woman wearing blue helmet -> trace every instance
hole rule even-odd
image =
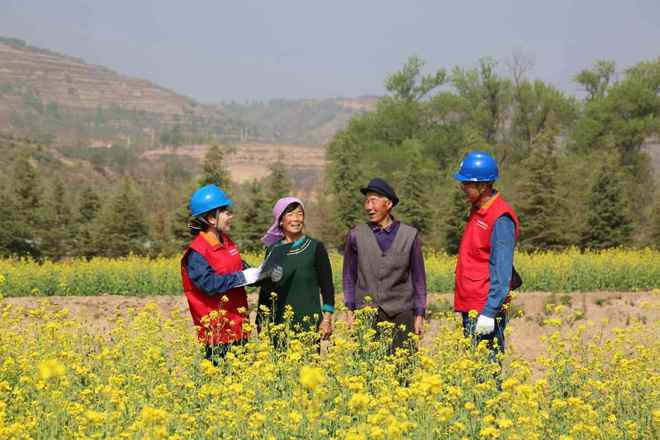
[[[248,306],[246,292],[243,286],[255,283],[260,276],[260,268],[244,268],[238,248],[228,235],[233,217],[230,208],[232,202],[222,190],[215,185],[207,185],[195,191],[190,202],[190,209],[194,219],[190,225],[193,238],[181,261],[181,270],[184,291],[188,301],[193,321],[197,328],[200,341],[206,345],[206,358],[217,364],[218,357],[223,357],[233,343],[244,341],[248,337],[243,332],[243,321],[248,319],[247,310]]]

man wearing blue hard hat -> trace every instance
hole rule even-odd
[[[190,208],[193,220],[190,226],[193,238],[181,261],[181,271],[184,290],[193,320],[198,329],[199,340],[206,345],[206,358],[217,364],[219,357],[223,357],[232,344],[241,342],[248,336],[243,334],[243,322],[248,318],[247,311],[248,307],[246,291],[243,286],[255,283],[260,276],[260,268],[245,268],[238,249],[229,236],[233,216],[230,208],[232,203],[223,190],[215,185],[207,185],[198,189],[193,195],[190,202]]]
[[[455,311],[460,312],[463,318],[463,326],[466,336],[473,336],[477,342],[486,340],[495,360],[498,352],[503,352],[505,347],[504,332],[507,323],[506,304],[510,299],[509,295],[513,273],[513,255],[519,229],[519,221],[513,209],[493,187],[494,182],[499,178],[499,170],[495,158],[488,153],[476,151],[466,154],[458,171],[452,176],[461,183],[461,187],[471,205],[471,210],[460,245],[455,275]],[[476,311],[477,316],[470,316],[470,311]]]

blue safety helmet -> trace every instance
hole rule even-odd
[[[488,153],[478,151],[474,151],[466,154],[461,164],[458,172],[452,174],[456,180],[463,182],[490,182],[495,181],[499,178],[499,174],[497,164],[495,158]]]
[[[233,202],[227,197],[226,193],[217,186],[213,184],[209,184],[198,189],[192,196],[189,206],[193,217],[197,217],[203,214],[211,211],[215,209],[231,205]]]

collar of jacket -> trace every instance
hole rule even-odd
[[[399,223],[398,219],[397,221],[392,215],[392,222],[387,226],[383,228],[374,223],[368,222],[370,223],[368,223],[373,232],[382,231],[386,232],[387,233],[391,232],[395,225]]]
[[[495,192],[495,193],[484,205],[477,209],[475,211],[482,215],[484,215],[493,204],[499,196],[499,192]]]

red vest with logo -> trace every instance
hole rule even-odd
[[[221,275],[242,271],[242,264],[240,254],[237,247],[227,236],[223,234],[223,244],[211,245],[203,235],[199,234],[190,244],[181,261],[181,270],[184,292],[187,299],[194,324],[198,327],[200,340],[208,344],[216,344],[229,343],[243,338],[242,324],[247,315],[248,302],[246,292],[243,287],[235,288],[223,293],[211,296],[198,289],[190,279],[186,268],[187,256],[191,249],[202,255],[217,274]]]
[[[473,210],[467,222],[460,246],[456,269],[454,307],[457,312],[467,312],[471,310],[482,311],[488,299],[489,287],[489,260],[491,253],[491,236],[496,220],[503,215],[508,215],[513,219],[515,226],[515,238],[518,239],[519,222],[514,209],[497,193],[491,204],[487,207]]]

